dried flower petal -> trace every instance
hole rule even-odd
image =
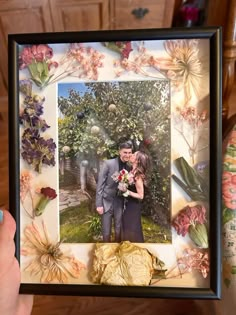
[[[41,194],[42,194],[46,197],[51,200],[55,199],[57,196],[56,192],[53,188],[47,187],[43,188],[41,188]]]
[[[189,206],[184,207],[182,210],[180,210],[176,217],[175,217],[172,222],[172,226],[176,229],[178,235],[180,235],[185,236],[189,231],[189,227],[198,223],[202,224],[206,222],[206,210],[204,206],[200,205],[196,205],[191,207]]]
[[[180,257],[177,261],[179,267],[182,273],[189,272],[196,270],[200,272],[204,278],[206,278],[209,272],[210,268],[209,257],[207,252],[202,252],[196,249],[188,248],[186,248],[184,252],[182,257]]]
[[[26,266],[24,270],[31,273],[34,276],[40,276],[40,282],[51,283],[67,283],[70,277],[75,278],[79,278],[82,270],[85,269],[85,265],[78,260],[74,256],[70,256],[62,252],[60,248],[60,243],[52,243],[49,238],[44,223],[42,223],[42,229],[39,230],[39,227],[33,223],[27,226],[24,231],[24,237],[23,244],[21,252],[22,255],[29,256],[32,258],[28,265]]]
[[[92,281],[96,283],[111,285],[136,285],[145,286],[150,284],[152,277],[155,271],[164,273],[165,271],[163,262],[149,252],[147,249],[139,247],[127,241],[117,244],[97,244],[95,250],[93,264]]]
[[[42,187],[40,191],[41,195],[41,196],[37,204],[37,205],[34,210],[34,214],[37,216],[38,216],[42,215],[45,209],[49,202],[57,197],[56,191],[53,188],[47,187],[43,188]]]

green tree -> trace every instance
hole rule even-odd
[[[147,80],[143,81],[123,81],[105,82],[85,83],[81,90],[78,83],[78,89],[70,89],[68,98],[62,97],[58,97],[58,105],[60,113],[59,124],[59,151],[64,146],[69,146],[71,149],[70,153],[72,156],[77,154],[81,160],[85,159],[89,161],[90,165],[99,169],[99,161],[107,158],[111,158],[117,155],[117,144],[124,139],[131,139],[136,150],[141,148],[147,151],[151,155],[153,164],[152,172],[149,176],[152,189],[144,212],[155,217],[155,211],[159,211],[156,205],[161,203],[164,208],[169,209],[169,195],[170,181],[169,177],[170,171],[170,119],[169,84],[167,80]]]

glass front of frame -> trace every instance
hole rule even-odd
[[[19,167],[15,170],[19,183],[18,202],[19,218],[19,254],[23,284],[57,284],[65,287],[71,285],[110,286],[120,286],[120,293],[126,287],[169,288],[205,290],[211,288],[212,276],[210,254],[212,245],[210,241],[215,226],[212,222],[210,188],[212,184],[211,169],[210,124],[218,119],[212,116],[210,104],[210,52],[211,48],[210,39],[199,36],[153,39],[143,38],[132,40],[131,35],[125,35],[124,40],[112,40],[105,35],[103,40],[81,39],[78,32],[73,41],[66,33],[64,41],[40,40],[40,34],[35,43],[19,40],[14,58],[17,65],[15,80],[17,87],[15,127],[18,138],[18,153]],[[121,163],[123,158],[122,154],[127,154],[125,164]],[[103,214],[99,214],[97,210],[103,206]]]

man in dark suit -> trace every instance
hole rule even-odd
[[[124,197],[119,195],[118,194],[118,183],[116,183],[112,177],[113,174],[123,169],[130,171],[130,166],[126,164],[129,160],[132,153],[133,146],[131,141],[120,143],[119,148],[119,156],[116,158],[108,160],[105,160],[102,168],[99,174],[96,193],[96,202],[97,212],[101,215],[102,223],[102,234],[104,242],[111,242],[111,238],[112,222],[114,218],[115,242],[121,242],[121,232],[122,216],[124,204]]]

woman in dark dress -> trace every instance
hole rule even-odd
[[[139,242],[144,242],[141,220],[141,213],[142,201],[144,197],[144,191],[145,175],[150,163],[148,155],[144,152],[138,151],[131,156],[130,161],[132,165],[132,171],[134,178],[134,184],[128,187],[128,189],[123,187],[120,188],[126,195],[124,211],[122,221],[122,241]]]

